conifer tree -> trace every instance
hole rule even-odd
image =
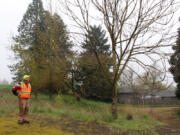
[[[43,5],[41,0],[33,0],[33,2],[29,5],[27,10],[22,19],[19,26],[18,27],[18,35],[14,37],[13,36],[14,43],[12,46],[12,50],[14,51],[16,59],[19,61],[15,64],[10,66],[11,71],[14,75],[14,79],[15,81],[19,81],[22,80],[23,73],[24,74],[29,74],[31,73],[31,69],[29,63],[35,62],[36,64],[39,60],[39,56],[36,55],[40,53],[34,53],[35,51],[38,52],[40,47],[39,37],[39,33],[43,31],[43,18],[44,10]],[[33,54],[33,59],[32,57]]]
[[[14,75],[16,81],[21,81],[24,74],[31,74],[31,83],[34,88],[35,93],[39,92],[48,93],[51,99],[52,98],[52,94],[57,92],[57,90],[66,91],[68,86],[68,74],[70,67],[69,62],[67,58],[71,55],[72,51],[70,49],[72,45],[69,39],[65,24],[64,23],[60,16],[56,13],[52,14],[48,11],[44,10],[43,5],[41,0],[34,0],[29,6],[18,28],[18,35],[14,37],[14,44],[12,45],[12,49],[14,53],[17,60],[16,64],[10,66],[11,71]]]
[[[80,54],[79,64],[78,67],[78,71],[75,76],[77,82],[82,83],[82,88],[83,86],[85,95],[83,96],[90,98],[100,100],[108,100],[110,101],[112,97],[112,91],[111,93],[112,85],[110,81],[109,83],[109,78],[112,78],[112,73],[110,73],[111,59],[110,55],[109,54],[109,48],[108,39],[105,34],[105,31],[99,26],[92,26],[89,28],[91,28],[88,35],[86,35],[86,38],[83,43],[81,47],[85,50]],[[100,68],[95,56],[94,55],[94,51],[96,51],[100,57],[103,64],[103,65],[105,72]],[[87,36],[90,36],[89,39]]]
[[[174,80],[177,84],[177,88],[176,95],[180,100],[180,27],[178,30],[178,35],[176,43],[172,48],[174,51],[174,52],[170,59],[170,65],[171,63],[170,71],[173,75],[174,76]]]

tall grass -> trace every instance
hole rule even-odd
[[[0,116],[4,115],[3,114],[3,111],[1,107],[0,109]]]
[[[75,120],[78,120],[88,122],[96,122],[98,123],[107,125],[125,130],[131,129],[138,130],[147,130],[145,129],[156,127],[154,126],[162,124],[160,123],[154,119],[153,119],[146,114],[133,111],[130,112],[129,110],[123,110],[119,111],[119,118],[115,121],[111,113],[111,104],[102,102],[98,102],[85,99],[81,98],[81,100],[77,101],[75,97],[71,96],[63,95],[58,95],[53,99],[55,100],[48,100],[48,96],[44,95],[39,95],[37,100],[34,96],[33,94],[30,103],[30,115],[34,117],[46,117],[58,120],[57,119],[60,117],[64,117],[65,116]],[[18,101],[16,96],[12,95],[12,93],[5,93],[2,95],[4,96],[0,98],[0,116],[9,114],[16,116],[18,112]],[[126,115],[130,113],[131,114],[133,118],[132,120],[128,120]],[[1,96],[1,91],[0,94]]]
[[[177,116],[180,120],[180,110],[177,110],[176,113]]]
[[[3,89],[11,89],[13,85],[5,84],[0,84],[0,90]]]

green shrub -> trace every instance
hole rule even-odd
[[[90,116],[86,114],[84,114],[78,111],[72,111],[70,114],[70,116],[72,119],[84,121],[90,121]]]
[[[126,117],[127,120],[132,120],[133,119],[133,115],[129,113],[128,113]]]
[[[0,107],[0,116],[2,116],[4,112],[3,111]]]
[[[114,121],[114,118],[112,114],[111,113],[108,113],[104,114],[104,121],[110,123]]]
[[[178,117],[179,119],[180,117],[180,111],[179,109],[176,113]]]
[[[52,109],[48,107],[45,107],[41,106],[43,107],[39,106],[33,106],[33,108],[31,110],[32,113],[51,113],[52,111]]]
[[[97,102],[81,98],[80,102],[79,100],[78,102],[75,97],[71,96],[57,96],[56,101],[59,100],[57,101],[61,101],[66,105],[71,106],[75,106],[77,108],[84,108],[90,110],[99,110],[105,106],[109,105],[108,104],[101,102]]]
[[[145,114],[141,117],[145,120],[149,120],[150,119],[148,115],[146,114]]]

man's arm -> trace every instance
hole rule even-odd
[[[17,96],[18,96],[17,90],[21,89],[21,86],[19,82],[18,84],[14,85],[12,89],[13,94]]]

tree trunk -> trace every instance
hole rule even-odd
[[[34,92],[35,98],[36,99],[38,99],[38,95],[37,91]]]
[[[114,78],[113,83],[113,89],[112,93],[113,97],[112,106],[112,114],[115,120],[116,118],[117,120],[118,116],[117,107],[118,99],[117,92],[118,94],[117,89],[117,81],[118,81],[117,77],[118,79],[117,74],[117,65],[116,58],[117,60],[116,51],[116,47],[115,42],[112,42],[113,48],[112,47],[113,59],[113,74]]]
[[[53,56],[51,54],[50,59],[49,71],[50,69],[49,74],[49,99],[52,100],[52,70],[53,60]]]
[[[50,73],[50,77],[49,88],[49,100],[52,100],[52,85],[51,78],[52,80],[51,75]]]
[[[117,105],[118,101],[117,86],[117,83],[118,82],[114,83],[113,90],[113,95],[112,108],[112,114],[114,118],[115,119],[119,118],[118,117]]]
[[[52,92],[50,90],[49,95],[49,100],[52,100]]]
[[[74,93],[75,92],[74,89],[74,71],[70,72],[72,73],[72,92]]]

